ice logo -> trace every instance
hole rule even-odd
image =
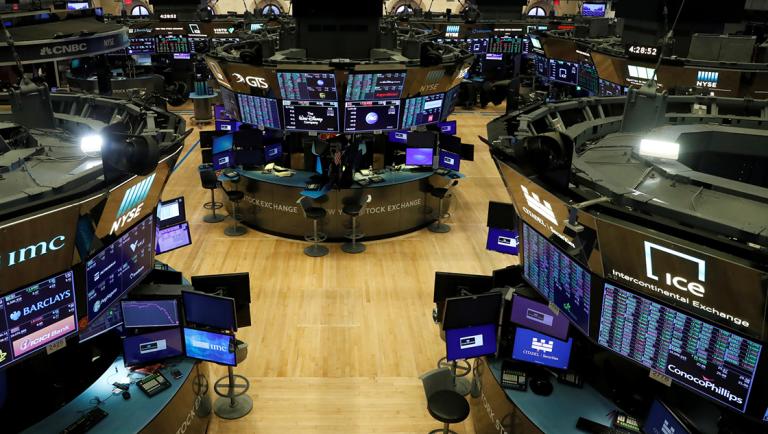
[[[371,112],[367,114],[365,118],[366,122],[370,125],[373,125],[377,123],[378,121],[378,116],[375,112]]]
[[[17,310],[17,311],[12,312],[10,315],[10,317],[13,321],[17,321],[21,316],[21,312]]]

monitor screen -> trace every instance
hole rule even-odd
[[[334,72],[278,72],[277,75],[280,89],[283,99],[289,100],[306,101],[337,101],[338,97],[335,74]]]
[[[489,39],[485,38],[468,38],[467,41],[468,47],[468,51],[473,54],[483,54],[488,52],[489,43]]]
[[[121,326],[123,324],[121,307],[117,304],[116,304],[111,307],[95,321],[89,323],[86,328],[79,332],[79,342],[81,343],[101,335],[111,330]]]
[[[448,362],[460,359],[468,359],[495,354],[497,350],[497,329],[496,324],[486,324],[477,326],[455,329],[449,329],[445,331],[446,353]]]
[[[500,37],[496,37],[491,39],[489,46],[489,53],[493,53],[502,54],[502,53],[517,54],[523,52],[523,44],[527,39],[519,37],[513,37],[504,36]]]
[[[513,359],[559,369],[568,369],[569,360],[573,341],[572,338],[567,341],[562,341],[529,329],[518,327],[516,330],[512,355]]]
[[[222,170],[234,166],[234,154],[232,151],[229,151],[218,154],[212,155],[213,161],[213,168],[216,170]]]
[[[178,314],[177,300],[173,299],[167,300],[125,300],[121,301],[121,308],[125,328],[162,327],[178,326],[180,324]]]
[[[542,77],[549,77],[549,63],[547,58],[540,56],[533,55],[533,59],[535,71],[535,74]]]
[[[338,106],[338,102],[304,101],[299,101],[283,100],[283,111],[286,130],[298,131],[339,132]]]
[[[165,359],[183,355],[183,346],[181,328],[172,328],[138,335],[130,336],[123,339],[124,363],[126,367],[138,366],[147,364]]]
[[[529,37],[531,44],[532,47],[538,49],[542,49],[542,46],[540,41],[538,38],[533,36],[529,36]]]
[[[391,100],[399,100],[402,94],[406,77],[406,72],[382,72],[380,73],[350,73],[347,83],[346,96],[346,101],[368,101]]]
[[[439,122],[438,125],[440,132],[444,134],[455,135],[457,134],[457,123],[454,119],[453,121]]]
[[[228,151],[232,150],[234,141],[234,134],[227,134],[213,138],[213,143],[212,150],[213,154],[219,154]]]
[[[0,297],[0,354],[6,356],[0,362],[1,367],[43,348],[48,344],[77,332],[77,319],[74,282],[74,275],[72,271],[67,271],[33,285],[15,291]]]
[[[524,223],[523,228],[523,274],[526,280],[548,300],[552,302],[585,333],[589,334],[590,302],[591,276],[588,270],[582,267],[573,259],[561,251],[543,236]]]
[[[66,5],[66,9],[69,10],[75,10],[88,9],[90,6],[89,2],[85,1],[87,2],[67,2]]]
[[[266,163],[273,162],[277,162],[282,160],[283,154],[282,143],[277,143],[275,144],[268,144],[264,146],[264,155]]]
[[[518,232],[515,230],[504,229],[504,228],[489,227],[488,237],[486,243],[486,250],[495,251],[500,253],[512,255],[518,255],[519,251],[519,239]]]
[[[151,55],[146,54],[148,55],[133,55],[133,57],[136,63],[136,65],[141,66],[151,66],[152,64],[152,60]]]
[[[606,12],[606,3],[597,3],[585,2],[582,6],[582,16],[595,17],[604,17]]]
[[[154,216],[149,216],[122,235],[114,242],[95,255],[86,262],[87,321],[92,321],[105,312],[107,308],[140,282],[153,269],[154,253]]]
[[[155,51],[155,39],[151,37],[143,37],[139,38],[129,38],[128,54],[134,55],[137,54],[153,54]]]
[[[402,128],[410,128],[415,126],[424,125],[437,122],[441,120],[441,114],[444,97],[444,94],[439,94],[429,95],[411,98],[406,99],[402,124]]]
[[[158,228],[156,236],[156,254],[163,254],[184,247],[191,245],[191,236],[188,222],[184,222],[177,225],[162,228]]]
[[[219,296],[193,291],[182,291],[182,295],[185,319],[188,324],[194,324],[212,327],[223,330],[236,330],[236,325],[235,302],[233,298]]]
[[[406,148],[406,157],[405,164],[415,166],[433,166],[433,148]]]
[[[188,38],[182,35],[166,35],[157,35],[156,52],[161,54],[182,53],[190,53]]]
[[[388,140],[393,143],[398,143],[407,144],[408,136],[408,132],[406,131],[390,131],[388,135]]]
[[[189,328],[184,327],[184,335],[186,356],[192,358],[216,363],[229,366],[236,366],[235,341],[234,336],[226,334]]]
[[[499,53],[487,53],[485,57],[486,60],[495,61],[499,61],[503,60],[503,54]]]
[[[501,293],[497,292],[491,292],[482,294],[468,296],[447,298],[443,320],[443,326],[444,330],[461,328],[485,324],[498,324],[502,308],[503,298]]]
[[[160,227],[164,227],[178,224],[186,221],[185,204],[183,195],[176,198],[160,202],[157,207],[157,212],[158,224]]]
[[[191,54],[189,53],[173,53],[173,58],[177,60],[190,60],[191,58]]]
[[[274,129],[281,129],[279,114],[278,104],[276,99],[260,97],[242,94],[238,94],[237,96],[241,118],[242,122],[262,127]]]
[[[439,150],[439,159],[438,166],[448,170],[459,171],[460,167],[460,155],[455,153],[443,150]]]
[[[344,129],[346,132],[387,131],[397,129],[399,126],[400,100],[381,100],[379,101],[371,101],[349,102],[345,103]]]
[[[549,335],[558,339],[564,340],[567,336],[569,323],[568,319],[551,311],[546,304],[539,303],[516,294],[513,299],[510,321],[536,331]]]
[[[603,79],[599,79],[599,96],[621,96],[625,94],[625,87],[620,85]]]
[[[691,431],[687,429],[685,425],[679,420],[675,414],[660,401],[654,400],[643,425],[643,432],[647,434],[691,434]]]
[[[612,285],[605,283],[598,339],[599,344],[653,370],[668,376],[674,381],[704,396],[741,412],[745,411],[762,349],[762,345],[663,305]]]
[[[250,278],[249,273],[245,272],[238,273],[221,274],[202,276],[192,276],[191,282],[196,291],[200,291],[204,293],[220,295],[233,298],[235,300],[237,327],[245,327],[251,325],[250,312],[250,303],[251,299]]]
[[[443,104],[442,113],[442,119],[444,120],[448,118],[450,114],[454,111],[458,98],[459,90],[459,86],[455,86],[447,91]]]
[[[553,59],[549,59],[549,78],[552,80],[576,85],[578,81],[578,65],[575,63]]]

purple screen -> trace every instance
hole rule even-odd
[[[406,148],[406,165],[427,166],[431,166],[433,163],[433,150],[430,148]]]
[[[460,359],[465,359],[474,358],[495,353],[497,348],[496,341],[496,327],[492,324],[483,325],[457,329],[450,329],[446,330],[446,340],[447,359],[450,361]]]
[[[390,142],[407,144],[407,138],[408,134],[407,131],[390,131],[388,135],[388,136]]]
[[[123,340],[124,358],[124,362],[126,366],[140,365],[168,358],[182,355],[183,351],[182,334],[180,328],[175,328],[128,337]]]
[[[489,250],[511,255],[518,255],[519,251],[519,237],[517,231],[499,228],[489,227],[489,231],[487,240],[486,249]]]
[[[454,121],[450,121],[442,122],[438,123],[441,133],[453,135],[457,135],[457,123],[454,119]]]
[[[188,222],[183,223],[158,230],[156,246],[156,254],[162,254],[191,244],[191,239]]]
[[[563,340],[567,337],[569,321],[564,315],[557,315],[551,311],[546,304],[536,302],[515,294],[513,301],[511,316],[511,321],[536,331],[550,335],[559,339]]]
[[[455,171],[459,171],[460,167],[460,155],[447,151],[441,150],[439,152],[439,166],[446,169]]]

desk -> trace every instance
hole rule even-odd
[[[90,430],[88,434],[144,433],[149,434],[153,433],[162,434],[181,432],[188,434],[202,434],[206,433],[211,414],[211,399],[209,394],[208,365],[184,358],[165,361],[168,367],[160,370],[171,383],[171,387],[150,398],[146,395],[133,383],[130,387],[131,398],[127,401],[119,394],[112,394],[112,383],[131,373],[124,366],[122,356],[119,356],[97,381],[82,393],[62,408],[23,432],[29,434],[59,432],[75,421],[86,411],[94,407],[92,400],[96,397],[103,401],[100,407],[109,414]],[[174,379],[171,372],[174,368],[180,370],[183,375],[180,379]],[[130,374],[131,383],[144,376],[139,374]]]
[[[553,434],[584,433],[575,428],[578,418],[583,417],[608,426],[613,425],[609,413],[618,409],[614,404],[586,383],[582,389],[557,383],[556,379],[551,379],[554,389],[550,396],[542,396],[534,394],[529,390],[524,392],[503,389],[500,384],[502,360],[480,358],[477,372],[481,387],[480,397],[470,399],[472,419],[476,434],[503,434],[540,433]]]
[[[429,194],[432,187],[443,187],[453,180],[445,176],[440,176],[431,171],[386,171],[380,175],[384,182],[362,186],[355,183],[352,188],[338,190],[332,189],[321,195],[304,189],[314,172],[296,171],[292,177],[281,177],[260,171],[239,170],[240,182],[235,185],[230,183],[227,188],[236,188],[246,193],[238,211],[245,224],[259,231],[296,239],[304,239],[304,234],[311,230],[311,222],[305,218],[297,201],[302,195],[311,196],[318,206],[323,207],[328,213],[326,218],[320,222],[320,231],[326,233],[329,240],[343,240],[345,232],[351,228],[351,218],[341,213],[344,204],[368,194],[372,195],[372,200],[358,220],[358,227],[367,239],[387,238],[420,229],[437,219],[438,200]],[[443,206],[445,211],[449,209],[451,199],[446,199]],[[219,177],[227,184],[227,177]],[[462,175],[454,173],[458,178]]]

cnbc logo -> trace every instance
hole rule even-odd
[[[154,173],[129,189],[125,193],[117,213],[116,218],[111,228],[110,234],[114,233],[136,218],[141,214],[142,207],[147,196],[151,188],[156,175]]]

